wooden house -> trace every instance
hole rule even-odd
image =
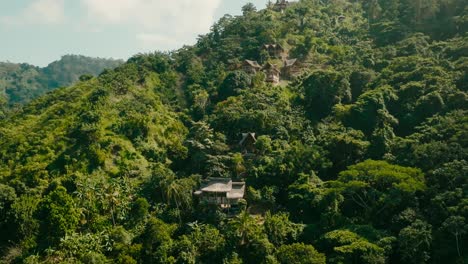
[[[290,3],[288,2],[290,1],[282,0],[277,0],[276,5],[275,3],[274,8],[277,12],[278,11],[282,13],[283,13],[285,9],[286,10]]]
[[[259,65],[257,61],[245,60],[244,61],[242,65],[242,69],[247,73],[251,74],[255,74],[259,71],[260,71],[262,67]]]
[[[296,59],[288,59],[284,61],[284,64],[282,69],[282,73],[284,77],[290,79],[299,75],[301,72],[302,66],[301,68],[300,62]]]
[[[335,17],[334,22],[334,26],[338,26],[343,23],[346,19],[346,16],[342,15],[341,15],[337,17]]]
[[[262,46],[262,49],[267,51],[270,57],[280,59],[286,57],[286,50],[279,44],[266,44]]]
[[[280,80],[280,71],[277,67],[277,66],[268,62],[264,65],[263,70],[266,75],[266,82],[274,84],[278,84]]]
[[[224,209],[229,209],[238,205],[240,200],[244,198],[245,192],[245,182],[234,182],[229,178],[216,178],[212,177],[205,180],[202,184],[200,190],[195,191],[194,194],[199,197],[200,201],[209,204],[216,205]]]
[[[253,153],[256,151],[255,144],[257,140],[256,138],[256,134],[254,133],[244,133],[243,132],[241,142],[240,140],[239,145],[241,149],[244,154]]]

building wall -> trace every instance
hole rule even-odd
[[[275,71],[269,71],[271,72],[267,72],[267,76],[266,81],[268,82],[275,83],[279,83],[280,78],[279,73],[273,72]]]
[[[255,74],[257,73],[257,69],[256,68],[249,65],[244,65],[243,67],[243,71],[245,71],[247,73],[251,74]]]

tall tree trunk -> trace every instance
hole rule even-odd
[[[458,257],[462,257],[461,256],[459,245],[458,232],[456,232],[455,235],[456,241],[456,245],[457,249]]]

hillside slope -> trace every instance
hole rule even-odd
[[[7,104],[11,105],[16,104],[23,104],[56,88],[68,86],[78,81],[80,76],[85,75],[91,75],[96,76],[101,73],[104,69],[112,69],[123,63],[123,61],[109,59],[93,58],[75,55],[65,55],[59,60],[51,63],[47,66],[42,68],[27,64],[20,64],[0,62],[0,95],[6,97]]]
[[[61,88],[33,101],[0,121],[0,230],[5,230],[0,239],[0,249],[5,263],[377,263],[462,263],[468,261],[467,242],[468,152],[467,77],[468,63],[467,8],[463,1],[430,1],[431,5],[417,1],[396,0],[368,1],[323,1],[304,0],[289,4],[283,13],[275,6],[258,11],[250,4],[243,6],[243,16],[224,16],[195,44],[170,53],[137,54],[121,66],[67,88]],[[193,194],[208,177],[230,178],[246,182],[247,190],[235,213],[201,201]],[[299,67],[296,75],[289,77],[283,63],[297,58]],[[246,148],[238,143],[250,131],[256,142]],[[282,79],[277,85],[268,82],[272,72]],[[264,45],[284,48],[279,55],[266,49]]]

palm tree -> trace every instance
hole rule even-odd
[[[166,199],[169,205],[173,203],[175,204],[178,209],[182,208],[187,209],[191,204],[192,199],[191,198],[191,191],[186,189],[188,188],[187,187],[184,181],[184,179],[178,179],[173,181],[166,187],[165,192]]]
[[[247,211],[244,210],[235,218],[231,220],[231,224],[234,229],[234,233],[240,240],[240,246],[244,245],[248,242],[250,234],[251,234],[256,224],[254,220]]]
[[[160,180],[158,186],[161,192],[162,197],[165,202],[170,206],[175,206],[179,210],[186,210],[191,208],[192,202],[192,191],[194,186],[194,182],[191,178],[176,179],[174,174],[172,174],[167,177]],[[179,220],[181,221],[180,215]]]

